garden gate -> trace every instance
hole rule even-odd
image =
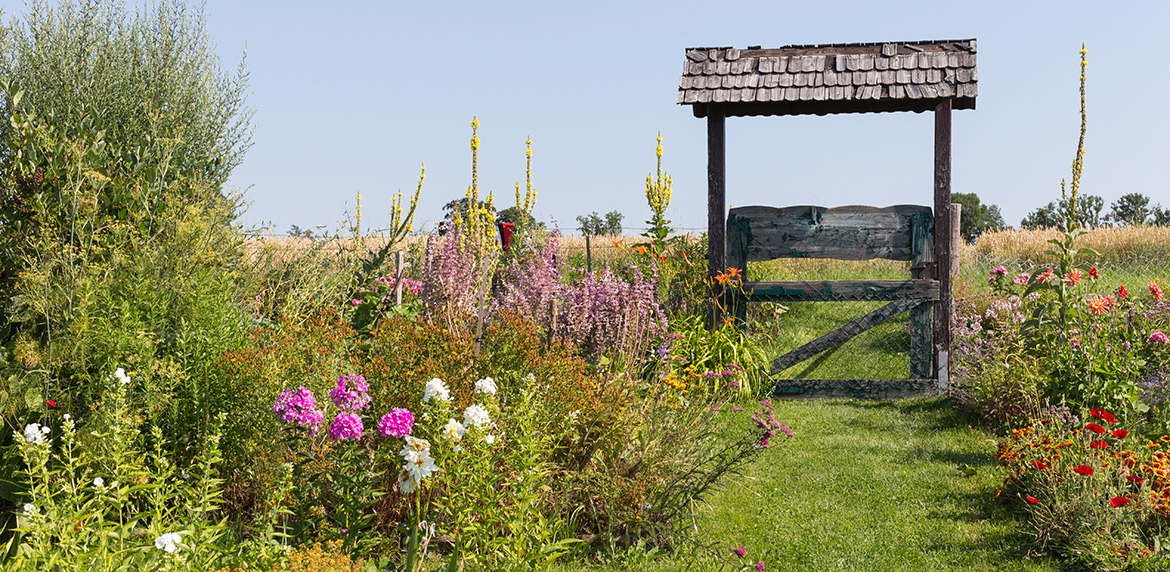
[[[708,174],[708,274],[711,279],[712,325],[722,319],[713,300],[725,293],[712,279],[728,267],[725,183],[725,117],[766,116],[907,111],[935,113],[934,212],[933,223],[911,228],[911,233],[933,230],[933,258],[919,257],[913,280],[932,279],[937,282],[938,293],[929,319],[921,308],[911,318],[920,334],[912,345],[919,359],[912,361],[912,378],[934,380],[930,389],[918,382],[878,387],[853,380],[819,383],[798,388],[806,394],[876,397],[896,396],[923,390],[946,391],[949,372],[951,297],[950,217],[951,187],[951,109],[974,109],[977,92],[976,39],[908,42],[796,45],[772,49],[688,48],[678,91],[678,104],[691,105],[694,116],[707,119]],[[912,296],[910,283],[883,295],[893,302],[877,315],[861,317],[852,329],[856,329],[900,309],[920,308],[930,292]],[[747,217],[749,237],[758,232],[755,221],[778,220],[800,212],[781,209],[755,217],[736,209],[731,216]],[[859,213],[802,207],[813,222],[820,212],[820,225],[839,216],[852,217]],[[838,290],[854,288],[853,296],[876,296],[888,286],[876,283],[866,286],[830,285]],[[760,286],[758,295],[775,297],[812,295],[787,293],[801,287]],[[850,233],[837,233],[836,238],[812,243],[805,247],[832,248],[851,245],[844,241]],[[931,367],[924,366],[924,320],[931,320]],[[747,249],[735,256],[771,256],[762,252],[752,255],[749,239]],[[828,343],[849,333],[838,330]],[[890,237],[906,233],[890,230]],[[781,360],[799,359],[800,353]],[[895,299],[891,296],[911,296],[906,299]]]
[[[904,280],[745,281],[724,292],[725,305],[741,325],[746,319],[748,302],[826,302],[881,301],[890,302],[776,358],[771,371],[775,375],[801,362],[836,348],[859,334],[909,311],[910,379],[862,379],[840,380],[788,379],[776,383],[777,394],[804,394],[876,397],[899,397],[935,391],[938,385],[932,373],[932,308],[939,298],[939,280],[922,278],[933,260],[933,219],[929,206],[903,205],[890,207],[849,206],[834,208],[803,206],[780,208],[761,206],[732,208],[727,221],[728,268],[740,269],[739,276],[746,276],[747,262],[789,258],[825,258],[843,260],[866,260],[876,258],[910,261],[911,278]]]

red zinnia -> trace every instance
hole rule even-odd
[[[1115,415],[1103,410],[1101,418],[1108,423],[1113,424],[1117,424],[1117,419],[1113,416]]]
[[[1096,433],[1101,434],[1105,433],[1104,427],[1096,423],[1086,423],[1086,428]]]
[[[1030,496],[1025,496],[1026,500],[1030,503],[1035,504],[1039,503],[1039,500],[1034,497]]]
[[[1097,278],[1098,274],[1098,270],[1094,267],[1089,269],[1089,274],[1090,278],[1095,279]]]
[[[1123,299],[1128,296],[1128,292],[1124,285],[1119,285],[1117,292],[1118,293],[1118,297],[1119,299]]]
[[[57,401],[49,400],[48,400],[45,402],[47,406],[51,407],[55,407],[57,405]]]
[[[1144,478],[1139,476],[1133,475],[1127,475],[1126,478],[1128,482],[1140,485],[1144,483]]]
[[[1128,436],[1129,431],[1124,429],[1119,429],[1112,432],[1113,436],[1118,439],[1122,439]]]
[[[1126,506],[1130,501],[1127,497],[1121,496],[1110,498],[1110,503],[1114,508],[1118,508]]]
[[[76,522],[73,527],[73,530],[76,531],[80,530],[84,525],[84,521],[79,521],[81,522]]]
[[[1155,301],[1161,301],[1163,296],[1163,292],[1159,285],[1155,282],[1151,282],[1148,284],[1148,288],[1151,294]]]
[[[1084,476],[1090,476],[1094,474],[1093,468],[1085,465],[1079,465],[1073,469],[1075,472]]]
[[[1033,466],[1038,470],[1043,470],[1048,468],[1048,465],[1046,463],[1039,461],[1032,461],[1031,464]]]
[[[1102,449],[1109,448],[1109,444],[1102,440],[1095,440],[1090,443],[1089,448],[1094,449]]]

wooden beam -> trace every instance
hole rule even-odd
[[[893,399],[926,395],[938,395],[937,381],[929,378],[912,378],[910,379],[861,379],[839,380],[809,379],[792,379],[778,380],[774,382],[772,394],[775,398],[800,399],[841,397],[859,399]]]
[[[730,250],[734,248],[737,233],[747,235],[745,259],[752,261],[770,260],[778,258],[827,258],[841,260],[866,260],[876,258],[895,260],[912,260],[912,227],[916,217],[930,217],[930,206],[900,205],[891,207],[849,206],[830,208],[809,205],[780,208],[765,206],[749,206],[733,208],[728,215],[727,238]]]
[[[924,302],[920,300],[899,300],[883,306],[832,331],[777,358],[773,363],[771,371],[775,375],[817,354],[839,346],[855,336],[884,322],[895,316],[899,315]]]
[[[749,301],[792,302],[805,301],[828,302],[859,301],[930,300],[938,300],[940,291],[938,281],[927,279],[911,279],[907,280],[838,280],[745,282],[743,288]]]
[[[940,296],[935,306],[934,319],[934,331],[935,355],[950,351],[950,326],[952,311],[952,277],[950,273],[952,252],[950,239],[951,229],[950,205],[951,201],[951,127],[952,101],[948,99],[938,103],[935,111],[934,220],[935,238],[934,242],[936,278],[939,282]],[[936,377],[942,379],[948,378],[947,371],[941,371],[949,365],[935,357]]]
[[[725,221],[726,213],[725,186],[725,120],[723,114],[723,107],[719,105],[711,105],[707,114],[708,180],[708,277],[712,278],[726,269]],[[717,297],[722,295],[722,288],[714,284],[713,279],[710,283],[711,304],[709,325],[713,327],[723,319],[722,313],[716,303]]]

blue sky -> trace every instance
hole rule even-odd
[[[675,182],[669,217],[676,227],[698,229],[706,223],[705,123],[675,101],[685,48],[978,38],[979,94],[976,110],[954,112],[953,188],[1000,206],[1008,222],[1016,225],[1028,211],[1058,197],[1061,177],[1068,177],[1079,127],[1077,83],[1081,42],[1089,48],[1087,151],[1082,189],[1111,201],[1128,192],[1141,192],[1170,207],[1170,121],[1160,102],[1170,95],[1163,27],[1170,21],[1170,2],[768,2],[334,2],[207,0],[205,10],[226,69],[233,69],[247,46],[256,128],[254,146],[231,180],[252,202],[241,221],[249,226],[268,222],[276,233],[323,224],[334,229],[361,191],[365,226],[385,226],[392,193],[413,190],[421,162],[428,166],[416,226],[434,227],[444,203],[463,194],[470,182],[469,122],[477,115],[481,123],[480,188],[494,190],[499,209],[512,205],[513,185],[524,178],[524,141],[532,136],[538,218],[575,230],[577,215],[618,210],[635,229],[648,217],[642,182],[654,166],[654,138],[661,130],[665,148],[664,166]],[[727,192],[730,205],[932,204],[932,115],[898,113],[818,117],[730,118],[727,125]],[[5,1],[5,14],[20,13],[21,5]]]

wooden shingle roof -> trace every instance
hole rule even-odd
[[[726,116],[817,114],[894,111],[929,111],[944,99],[952,99],[953,109],[974,109],[977,92],[976,39],[961,40],[813,45],[800,45],[766,49],[755,46],[743,50],[731,48],[692,48],[686,50],[686,60],[679,87],[678,104],[692,105],[695,117],[705,117],[709,105],[719,105]]]

